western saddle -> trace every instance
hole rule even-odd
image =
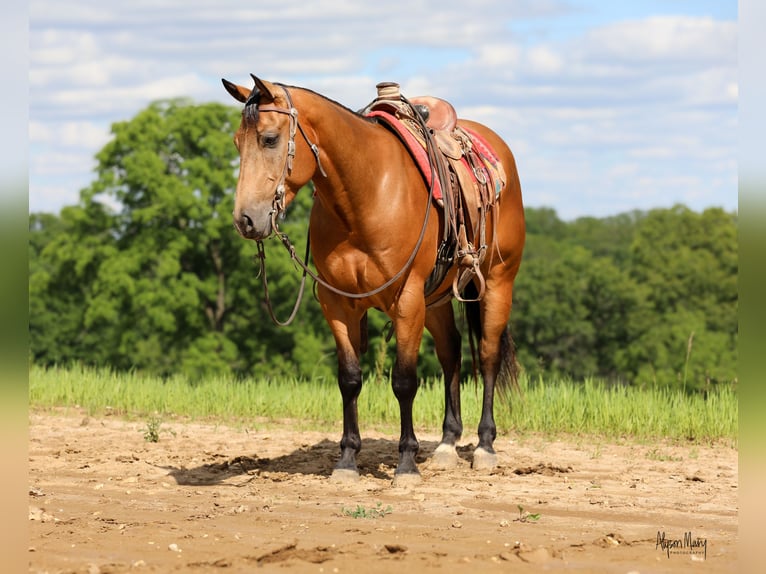
[[[450,293],[430,304],[435,305],[447,302],[451,296],[464,302],[483,298],[485,283],[480,267],[487,252],[486,224],[487,217],[494,212],[497,197],[505,184],[505,174],[501,163],[489,144],[478,134],[458,124],[454,107],[448,101],[430,96],[423,96],[407,99],[401,95],[398,84],[391,82],[377,84],[378,97],[360,112],[378,121],[393,131],[405,144],[421,170],[435,201],[443,209],[444,231],[435,266],[425,285],[425,296],[431,295],[442,282],[453,265],[459,266]],[[464,288],[475,278],[479,281],[478,293],[467,299],[464,295]]]

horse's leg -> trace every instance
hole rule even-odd
[[[425,323],[425,304],[422,294],[422,283],[419,290],[405,289],[400,296],[393,315],[397,346],[397,355],[392,374],[392,389],[399,403],[401,428],[399,446],[399,460],[395,473],[394,483],[399,485],[419,481],[420,474],[415,461],[419,448],[419,443],[415,435],[412,415],[413,405],[417,390],[417,364],[419,349]]]
[[[338,362],[338,382],[343,404],[343,432],[340,444],[341,456],[333,472],[333,478],[337,480],[356,480],[359,476],[355,457],[361,449],[361,439],[358,422],[357,399],[362,389],[362,374],[359,358],[359,351],[361,342],[360,319],[347,313],[342,313],[340,309],[323,304],[323,311],[335,338]]]
[[[493,413],[495,386],[505,360],[508,369],[512,360],[509,336],[506,330],[512,306],[512,294],[513,278],[501,277],[488,277],[485,295],[480,304],[481,316],[481,336],[479,348],[480,368],[484,384],[481,416],[478,428],[479,442],[474,452],[472,465],[474,469],[490,469],[496,466],[497,458],[493,445],[496,435],[496,426]]]
[[[434,339],[436,353],[442,367],[445,387],[445,411],[442,428],[442,440],[434,452],[431,462],[431,467],[438,469],[456,468],[459,459],[456,449],[456,442],[461,437],[463,428],[461,416],[460,387],[461,339],[455,324],[453,308],[450,302],[427,310],[425,324]]]
[[[342,480],[349,479],[356,479],[359,475],[356,462],[356,456],[361,449],[361,439],[358,422],[357,399],[362,389],[362,376],[358,358],[355,354],[338,345],[338,382],[342,398],[343,408],[343,434],[340,442],[341,456],[333,471],[333,478]]]

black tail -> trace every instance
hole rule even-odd
[[[508,390],[513,389],[520,393],[518,382],[518,365],[516,359],[515,346],[507,326],[500,338],[500,366],[495,383],[501,397],[508,398]],[[480,314],[480,303],[476,301],[470,301],[463,304],[464,317],[468,326],[468,336],[471,352],[474,377],[478,383],[478,362],[476,354],[482,335],[482,326]],[[474,284],[470,283],[466,288],[464,294],[467,299],[474,299],[479,295]]]

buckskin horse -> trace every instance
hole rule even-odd
[[[431,468],[452,468],[458,465],[456,443],[463,431],[460,402],[461,343],[451,302],[458,266],[452,266],[428,294],[425,286],[438,262],[437,254],[448,222],[440,215],[444,208],[430,196],[434,191],[399,136],[382,121],[351,110],[311,90],[264,81],[252,75],[255,85],[253,89],[222,80],[227,91],[243,105],[241,124],[233,137],[241,159],[232,221],[241,237],[259,242],[278,230],[277,219],[303,186],[313,180],[315,197],[309,223],[309,237],[317,280],[317,297],[335,340],[343,411],[343,428],[339,459],[332,473],[333,479],[358,479],[356,457],[362,446],[358,423],[357,400],[363,385],[359,358],[367,346],[366,313],[372,307],[389,316],[396,341],[396,359],[391,375],[392,389],[399,403],[401,428],[394,485],[421,480],[416,461],[419,445],[414,431],[412,409],[418,386],[416,367],[424,327],[431,333],[445,380],[445,409],[441,440],[432,457]],[[513,284],[520,265],[525,236],[521,189],[513,153],[500,137],[484,125],[461,118],[456,125],[480,136],[493,151],[505,174],[483,231],[489,239],[485,254],[472,279],[464,288],[464,309],[472,342],[478,345],[479,370],[483,379],[483,402],[472,466],[477,469],[493,468],[498,462],[493,446],[496,435],[493,407],[496,384],[501,391],[515,382],[515,356],[507,324],[511,313]]]

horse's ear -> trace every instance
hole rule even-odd
[[[251,73],[250,75],[253,79],[255,84],[255,88],[259,91],[260,97],[260,101],[264,103],[272,103],[275,98],[270,88],[267,83],[263,81]]]
[[[237,100],[243,103],[247,101],[251,93],[251,90],[228,81],[228,80],[222,78],[222,82],[225,88],[230,95]]]

